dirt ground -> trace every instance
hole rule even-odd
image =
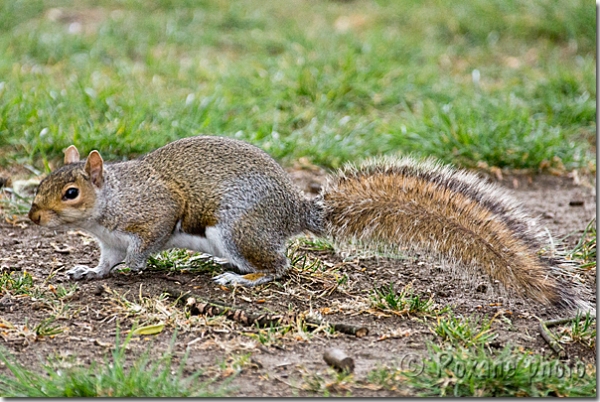
[[[332,394],[363,396],[388,396],[410,394],[410,390],[390,391],[367,385],[366,373],[380,365],[393,364],[408,353],[425,354],[425,342],[436,338],[430,329],[431,319],[379,312],[369,307],[368,298],[374,288],[394,282],[397,290],[408,284],[418,293],[442,306],[451,305],[456,314],[506,317],[494,321],[493,328],[499,335],[492,347],[501,348],[508,344],[517,345],[544,354],[552,353],[538,332],[538,318],[556,318],[556,313],[534,303],[511,295],[486,282],[483,276],[468,281],[445,269],[438,261],[422,258],[388,259],[379,257],[345,258],[331,251],[311,251],[306,248],[299,250],[311,260],[320,259],[325,269],[317,274],[295,268],[284,280],[253,289],[238,288],[231,290],[214,284],[210,279],[215,273],[170,273],[150,271],[139,274],[117,273],[107,279],[76,283],[76,290],[56,301],[49,302],[45,297],[20,296],[3,291],[0,297],[0,345],[8,348],[21,363],[37,368],[44,357],[71,357],[83,365],[99,360],[114,346],[117,321],[124,332],[137,321],[140,326],[164,321],[166,327],[158,335],[135,337],[128,346],[128,355],[132,360],[150,345],[157,355],[166,350],[177,326],[175,352],[179,357],[189,348],[188,373],[203,368],[207,378],[215,375],[225,378],[241,367],[241,371],[230,384],[236,396],[275,396],[314,395],[307,384],[314,374],[332,375],[321,355],[329,347],[338,347],[354,358],[356,384],[350,389],[331,389]],[[0,265],[3,270],[30,272],[37,288],[50,292],[73,286],[64,272],[75,264],[95,265],[100,253],[94,241],[79,232],[38,228],[24,217],[0,221]],[[533,215],[539,215],[556,242],[568,235],[566,247],[573,246],[590,220],[596,216],[596,193],[591,179],[523,175],[503,177],[500,183],[512,191]],[[369,335],[362,337],[324,331],[304,332],[294,328],[288,333],[274,336],[261,344],[257,339],[258,330],[221,317],[185,316],[182,307],[160,296],[165,289],[174,287],[192,292],[200,297],[240,308],[249,312],[288,313],[319,313],[324,320],[369,328]],[[322,176],[318,173],[296,170],[291,175],[307,191],[315,191]],[[57,317],[52,324],[62,331],[54,335],[40,336],[31,331],[33,327],[52,315]],[[595,350],[574,345],[567,354],[595,365]],[[595,304],[595,269],[587,278],[594,295],[591,301]],[[345,274],[348,280],[338,283]]]

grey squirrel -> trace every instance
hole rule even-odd
[[[98,151],[92,151],[83,162],[76,147],[70,146],[65,152],[64,166],[53,172],[40,183],[28,217],[37,224],[52,227],[63,225],[88,231],[96,237],[102,250],[98,267],[76,266],[66,273],[73,279],[108,277],[112,267],[123,261],[133,270],[142,270],[151,254],[170,248],[187,248],[225,258],[241,273],[225,272],[213,278],[218,284],[252,286],[269,282],[284,275],[290,266],[284,248],[289,237],[307,231],[339,241],[350,240],[396,247],[404,246],[432,252],[468,267],[480,267],[493,279],[542,303],[570,309],[590,307],[581,297],[578,285],[565,278],[558,262],[539,253],[545,243],[543,229],[497,186],[483,182],[474,174],[442,165],[431,160],[419,161],[409,158],[385,158],[368,161],[357,167],[349,165],[329,177],[319,196],[310,200],[294,186],[287,174],[267,153],[247,143],[229,138],[200,136],[186,138],[170,143],[138,159],[115,163],[104,163]]]

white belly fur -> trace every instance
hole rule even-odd
[[[205,233],[205,237],[198,236],[176,231],[169,239],[163,249],[178,248],[183,248],[200,252],[203,252],[217,257],[226,258],[226,254],[224,248],[220,228],[216,227],[207,227]]]
[[[115,250],[126,252],[132,240],[132,235],[127,233],[116,231],[107,230],[104,226],[97,224],[91,224],[81,227],[95,236],[99,243],[102,249]]]

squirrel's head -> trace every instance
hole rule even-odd
[[[35,197],[28,215],[33,222],[39,225],[52,227],[62,225],[74,224],[88,217],[92,214],[96,200],[96,191],[102,187],[104,178],[103,169],[103,159],[97,151],[91,151],[85,162],[80,161],[80,156],[76,147],[72,145],[65,150],[64,166],[53,172],[41,182],[37,189]]]

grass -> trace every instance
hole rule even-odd
[[[16,295],[26,295],[48,302],[56,301],[60,302],[64,299],[67,299],[74,295],[78,288],[77,284],[71,284],[66,287],[62,285],[49,285],[45,288],[45,283],[39,284],[34,283],[39,280],[33,277],[28,271],[5,271],[0,274],[0,291]]]
[[[55,318],[52,316],[44,320],[34,326],[33,331],[37,337],[43,337],[56,335],[61,333],[65,330],[59,326],[54,324]]]
[[[590,316],[589,313],[584,316],[579,315],[576,320],[572,322],[570,327],[566,328],[566,332],[568,333],[571,340],[576,341],[585,345],[591,348],[595,349],[596,345],[597,330],[596,321],[595,317]]]
[[[576,318],[567,325],[559,326],[555,337],[562,343],[568,343],[577,342],[592,349],[596,349],[596,343],[597,331],[596,318],[588,313],[584,315],[577,313]]]
[[[147,268],[151,271],[157,271],[181,273],[182,272],[195,273],[220,271],[223,269],[219,263],[215,262],[213,258],[199,253],[191,253],[183,249],[174,249],[163,251],[153,256],[149,257]]]
[[[256,144],[285,164],[302,157],[328,168],[376,154],[410,153],[433,156],[459,165],[474,166],[481,162],[490,166],[537,169],[548,166],[559,170],[595,166],[595,6],[582,0],[566,0],[558,7],[544,0],[445,2],[439,0],[415,1],[296,2],[155,0],[79,1],[14,0],[0,5],[0,165],[30,164],[44,170],[59,163],[62,149],[74,142],[84,154],[98,148],[106,159],[115,160],[137,156],[178,138],[205,133],[232,136]]]
[[[167,397],[208,397],[225,396],[227,392],[224,388],[210,389],[211,381],[200,381],[201,372],[197,371],[190,375],[184,375],[188,354],[185,355],[177,366],[173,367],[173,355],[171,350],[175,341],[174,335],[169,351],[164,352],[159,359],[151,357],[148,350],[140,355],[129,367],[126,363],[125,353],[131,338],[131,334],[121,343],[117,332],[116,345],[110,356],[106,356],[101,364],[93,363],[87,367],[77,366],[61,368],[49,361],[43,364],[41,372],[32,370],[15,361],[13,357],[4,351],[0,351],[0,358],[11,375],[0,374],[0,394],[4,397]]]
[[[429,342],[427,353],[413,361],[413,366],[406,366],[401,363],[396,366],[380,366],[368,372],[366,378],[368,382],[386,389],[397,391],[411,389],[414,394],[426,397],[440,396],[459,397],[469,396],[484,397],[548,397],[552,396],[567,397],[596,397],[596,367],[576,359],[566,362],[555,358],[545,356],[515,347],[507,346],[500,350],[494,351],[481,347],[467,347],[447,345],[439,345]]]
[[[368,372],[366,378],[369,383],[390,390],[406,392],[407,387],[415,394],[428,397],[437,396],[460,397],[464,396],[491,397],[546,397],[550,396],[571,397],[596,397],[596,367],[574,357],[568,360],[562,360],[529,351],[521,347],[507,345],[502,349],[490,347],[490,342],[498,337],[490,328],[494,318],[456,317],[452,312],[444,316],[439,316],[432,330],[438,337],[438,342],[427,341],[427,352],[422,355],[414,353],[396,358],[397,363],[390,366],[382,365]],[[587,315],[560,329],[561,342],[579,342],[595,348],[595,319]]]
[[[300,248],[304,251],[323,252],[330,252],[334,251],[334,246],[329,239],[313,237],[299,237],[297,240],[299,248]]]
[[[570,324],[572,325],[568,329],[570,333],[573,340],[581,342],[587,345],[592,348],[595,348],[597,332],[596,331],[596,322],[595,317],[590,316],[589,312],[584,316],[578,315],[577,319]]]
[[[0,188],[0,209],[6,217],[13,218],[17,215],[26,215],[31,207],[31,202],[32,200],[28,197],[21,196],[13,191],[8,192],[6,188]]]
[[[394,290],[394,284],[390,283],[388,287],[383,287],[374,289],[370,297],[371,306],[382,311],[391,311],[400,314],[413,314],[422,313],[429,314],[433,312],[434,302],[432,298],[426,299],[417,294],[415,294],[410,285],[406,285],[399,293]]]
[[[427,355],[410,359],[400,359],[399,367],[380,367],[370,372],[366,377],[372,382],[388,389],[397,389],[399,382],[409,386],[420,396],[465,396],[506,397],[513,396],[528,397],[567,396],[571,397],[596,396],[596,367],[575,358],[566,361],[532,352],[520,347],[506,345],[502,350],[490,347],[490,342],[497,338],[497,334],[492,331],[491,326],[494,319],[470,317],[457,317],[451,313],[444,316],[438,316],[437,321],[432,330],[439,338],[438,343],[427,341]],[[595,347],[595,319],[588,315],[576,320],[568,326],[561,328],[561,342],[579,342],[590,347]],[[406,364],[405,360],[411,360],[411,364]]]
[[[334,372],[331,370],[326,374],[330,375],[323,375],[319,373],[306,373],[303,377],[303,389],[313,393],[315,397],[329,397],[333,396],[346,397],[353,397],[352,393],[354,384],[354,380],[353,375],[344,371],[340,372]]]
[[[9,292],[18,295],[25,294],[29,294],[34,291],[34,284],[33,277],[28,272],[24,271],[22,273],[18,272],[3,272],[0,276],[0,290],[4,292]]]
[[[474,316],[466,317],[458,317],[451,313],[446,316],[439,316],[436,323],[433,328],[433,332],[437,335],[444,341],[453,345],[466,347],[470,347],[479,345],[484,346],[496,338],[498,335],[492,332],[491,325],[494,319],[482,318],[478,318]]]
[[[423,372],[405,377],[411,386],[418,390],[420,396],[493,396],[500,397],[517,396],[526,397],[569,396],[573,397],[596,396],[596,388],[595,367],[578,361],[568,364],[558,359],[530,353],[524,353],[519,349],[508,346],[498,352],[491,352],[482,347],[472,348],[440,346],[429,344],[428,357],[423,362]]]
[[[54,286],[50,286],[49,289],[55,296],[56,298],[60,300],[61,299],[68,298],[74,295],[78,288],[78,284],[70,284],[66,287],[61,285]]]
[[[577,244],[567,255],[571,259],[580,262],[580,267],[583,269],[596,269],[596,217],[589,222],[584,231]]]

